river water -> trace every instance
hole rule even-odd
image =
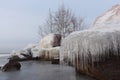
[[[89,77],[84,75],[80,75],[76,74],[76,73],[73,67],[68,66],[64,65],[54,65],[49,62],[33,61],[27,61],[23,62],[20,62],[22,66],[20,71],[14,71],[4,72],[0,71],[0,80],[96,80],[94,79],[93,79]],[[0,56],[0,65],[5,64],[7,62],[7,58],[6,56],[2,56],[1,58]]]

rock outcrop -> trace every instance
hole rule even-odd
[[[21,64],[17,61],[13,60],[9,60],[8,64],[7,62],[2,68],[1,66],[1,69],[3,72],[14,70],[20,70],[21,66]]]

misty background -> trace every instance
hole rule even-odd
[[[12,51],[13,49],[15,50],[19,50],[23,48],[27,45],[31,43],[36,43],[40,41],[40,37],[38,34],[38,26],[44,23],[45,20],[48,15],[49,9],[51,9],[51,11],[56,11],[60,5],[61,6],[63,3],[65,6],[65,7],[69,8],[73,11],[72,12],[79,16],[84,17],[86,22],[91,26],[94,21],[94,19],[98,16],[103,13],[114,5],[120,3],[120,0],[91,0],[93,1],[87,0],[0,0],[0,53],[8,53]]]

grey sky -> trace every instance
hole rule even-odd
[[[21,49],[27,45],[27,44],[31,43],[35,43],[39,41],[40,40],[37,31],[38,33],[38,26],[43,23],[45,19],[47,16],[49,9],[53,10],[51,11],[56,11],[59,6],[64,3],[65,6],[72,9],[73,12],[77,14],[75,15],[79,15],[83,17],[84,17],[91,25],[95,18],[107,10],[112,6],[120,3],[120,0],[0,0],[0,53],[5,52],[9,52],[14,49],[17,50]]]

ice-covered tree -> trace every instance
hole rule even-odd
[[[86,27],[86,25],[84,21],[84,18],[75,16],[75,14],[70,10],[72,9],[67,8],[63,5],[61,6],[60,6],[56,12],[51,12],[49,9],[49,13],[47,19],[44,24],[39,26],[39,32],[40,36],[44,36],[50,33],[55,33],[60,34],[63,36],[61,37],[66,37],[68,35],[72,32],[74,31],[78,31]]]

